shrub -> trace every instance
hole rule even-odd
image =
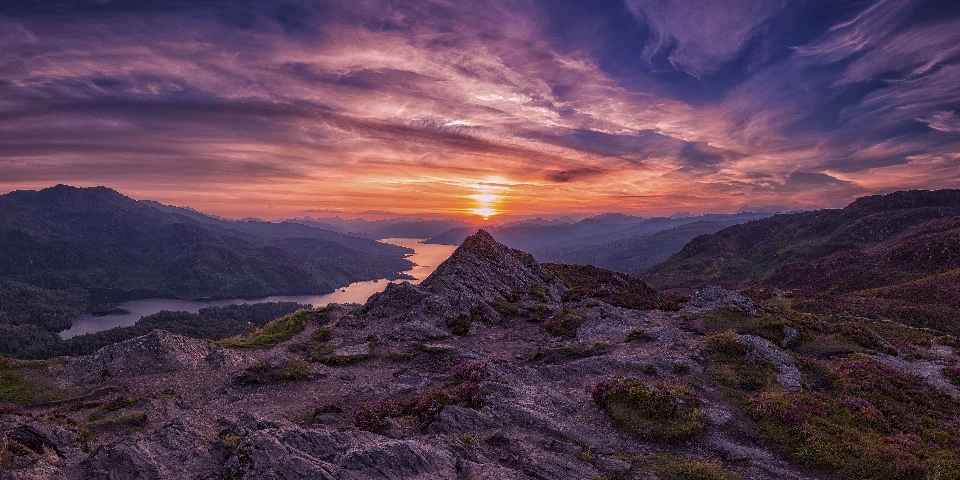
[[[642,439],[673,443],[688,439],[700,432],[707,424],[707,417],[697,408],[702,403],[689,387],[681,384],[661,382],[649,385],[638,380],[620,377],[614,377],[597,382],[592,389],[592,396],[595,402],[610,415],[614,425],[632,433]]]
[[[626,340],[628,342],[646,342],[654,340],[654,338],[641,328],[637,328],[628,333]]]
[[[546,320],[544,324],[544,329],[552,335],[571,338],[575,337],[577,331],[584,321],[583,317],[584,313],[583,309],[577,309],[575,310],[565,311]]]
[[[5,414],[23,416],[30,416],[29,412],[17,405],[10,403],[6,403],[4,404],[0,404],[0,414]]]
[[[357,407],[353,413],[354,424],[359,428],[371,431],[376,431],[381,429],[385,426],[387,418],[399,416],[401,412],[401,408],[397,403],[390,401],[382,401],[372,403],[362,404]]]
[[[451,333],[458,336],[466,336],[469,332],[472,321],[470,316],[465,314],[461,314],[456,316],[447,318],[445,322]]]

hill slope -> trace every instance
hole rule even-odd
[[[861,198],[842,209],[822,210],[777,216],[727,228],[715,233],[694,238],[678,253],[649,271],[645,278],[655,288],[698,288],[713,284],[734,288],[772,288],[805,292],[798,304],[809,310],[859,313],[866,316],[890,318],[921,326],[929,326],[953,332],[960,332],[960,311],[952,293],[958,288],[956,276],[947,274],[960,266],[960,190],[908,191]],[[918,295],[921,290],[931,295]]]
[[[139,296],[214,297],[258,297],[273,294],[314,294],[327,292],[354,281],[397,276],[412,265],[402,256],[410,251],[404,248],[296,224],[273,224],[265,222],[228,222],[210,217],[205,219],[162,210],[131,199],[105,187],[79,188],[59,185],[39,191],[15,191],[0,197],[0,278],[52,290],[72,289],[138,291]]]

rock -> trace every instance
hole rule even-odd
[[[495,425],[493,421],[478,411],[454,405],[447,405],[440,413],[437,419],[428,426],[427,432],[435,434],[449,434],[471,432],[492,428]]]
[[[368,356],[371,352],[370,344],[365,342],[359,344],[342,347],[337,349],[332,352],[332,356],[335,358],[342,358],[362,356]]]
[[[289,424],[279,428],[262,430],[248,435],[226,463],[220,476],[237,479],[335,479],[343,478],[360,479],[444,479],[456,477],[456,460],[451,451],[414,440],[395,440],[367,432],[335,432],[322,429],[303,429]]]
[[[781,347],[785,348],[794,340],[798,337],[799,331],[793,328],[788,326],[784,326],[783,329],[784,333],[784,337],[781,343]]]
[[[695,293],[680,311],[681,315],[690,315],[702,313],[719,309],[722,307],[728,307],[750,313],[757,313],[756,307],[750,299],[732,291],[715,286],[709,286]]]
[[[624,475],[632,468],[632,464],[629,462],[615,459],[603,456],[599,456],[594,460],[594,465],[602,471],[610,472],[616,475]]]
[[[802,390],[802,376],[796,365],[795,359],[790,355],[776,349],[771,342],[763,338],[750,335],[744,335],[740,340],[743,345],[747,347],[748,351],[772,363],[779,371],[777,378],[778,382],[782,388],[791,391],[798,391]]]
[[[215,472],[219,464],[219,454],[214,448],[212,440],[204,435],[195,427],[178,419],[173,419],[149,435],[130,437],[105,446],[84,462],[87,478],[107,478],[111,479],[134,478],[163,480],[167,479],[202,478]]]
[[[156,330],[148,334],[104,347],[92,355],[70,359],[63,367],[61,378],[80,383],[101,381],[107,378],[117,376],[133,376],[154,373],[177,372],[202,369],[215,369],[235,366],[241,364],[241,357],[237,354],[204,340],[190,338],[160,330]]]
[[[510,248],[497,242],[483,229],[466,239],[460,247],[418,286],[406,282],[390,285],[382,292],[373,295],[358,312],[359,317],[388,321],[391,325],[426,321],[435,327],[448,328],[447,322],[456,320],[467,324],[476,321],[494,325],[504,320],[493,304],[499,302],[522,303],[559,303],[566,288],[555,274],[538,263],[531,254]],[[412,329],[398,329],[394,327],[390,334],[405,339],[434,335],[420,326]]]

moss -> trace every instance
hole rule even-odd
[[[531,290],[532,295],[539,301],[543,303],[549,303],[549,298],[544,287],[539,284],[534,284]]]
[[[329,341],[332,337],[332,331],[330,327],[321,327],[314,332],[312,336],[312,340],[319,342],[325,342]]]
[[[126,412],[111,416],[101,417],[83,422],[78,425],[78,429],[83,433],[87,433],[97,431],[129,431],[144,426],[148,423],[149,417],[147,413],[138,411]]]
[[[710,360],[708,372],[714,380],[721,386],[734,391],[755,391],[769,386],[775,383],[777,372],[774,366],[768,362],[749,353],[746,347],[740,341],[741,336],[730,331],[709,336],[705,340],[705,349]]]

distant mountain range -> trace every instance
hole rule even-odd
[[[275,294],[321,294],[356,281],[387,277],[395,278],[413,265],[403,257],[410,249],[300,224],[224,220],[184,208],[170,207],[147,201],[139,202],[106,187],[78,188],[60,185],[39,191],[14,191],[0,197],[0,280],[33,287],[16,287],[36,298],[46,298],[35,290],[85,292],[108,299],[127,296],[200,297],[259,297]],[[62,296],[75,305],[75,294]],[[0,304],[0,313],[9,310]]]
[[[746,212],[735,214],[713,214],[697,216],[677,214],[669,218],[661,217],[647,218],[614,213],[600,215],[564,224],[516,223],[500,226],[485,227],[497,240],[511,247],[532,253],[539,261],[574,264],[586,264],[639,276],[647,269],[676,253],[690,240],[702,234],[715,232],[732,225],[769,217],[771,213]],[[451,229],[425,241],[431,243],[458,245],[468,236],[475,232],[476,228],[460,227]]]
[[[650,270],[643,278],[657,289],[696,289],[710,284],[741,289],[775,289],[802,292],[803,299],[794,302],[810,311],[857,313],[865,316],[889,318],[919,326],[928,326],[956,333],[960,330],[960,190],[904,191],[860,198],[843,209],[819,210],[772,217],[726,228],[715,233],[697,237],[669,259]]]

